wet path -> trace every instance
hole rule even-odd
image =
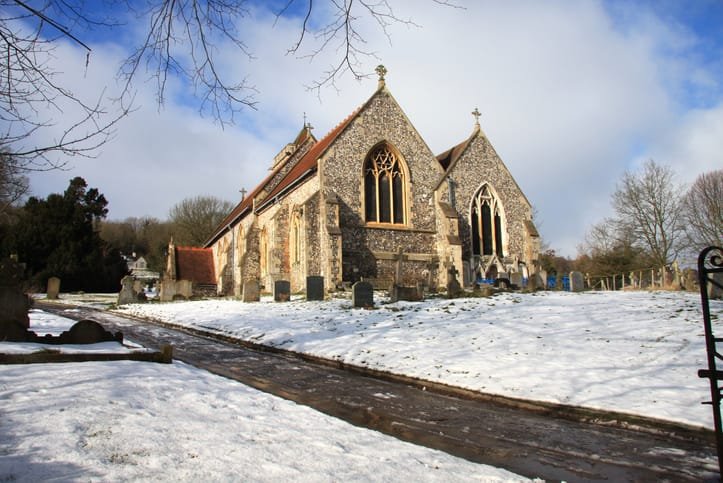
[[[585,481],[718,481],[714,443],[708,439],[649,433],[555,418],[515,408],[443,395],[401,383],[382,380],[335,368],[305,361],[288,354],[258,351],[229,342],[126,318],[110,313],[82,309],[72,314],[62,312],[65,317],[95,319],[112,331],[121,330],[128,339],[148,347],[170,344],[174,346],[174,358],[181,361],[313,408],[357,425],[377,430],[414,443],[438,449],[474,461],[504,468],[522,475],[550,480]],[[56,311],[63,309],[38,303],[39,308]]]

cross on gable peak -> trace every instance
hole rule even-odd
[[[474,110],[471,114],[475,117],[475,125],[478,126],[479,126],[479,119],[481,115],[481,114],[478,108],[476,106]]]

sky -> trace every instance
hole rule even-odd
[[[475,2],[459,0],[460,9],[430,1],[394,0],[391,4],[397,16],[415,23],[389,25],[389,38],[368,18],[359,26],[368,50],[377,56],[363,59],[362,71],[370,74],[378,63],[387,66],[387,86],[435,155],[467,138],[474,127],[473,109],[481,110],[481,127],[537,211],[536,220],[544,242],[560,254],[574,256],[589,227],[612,214],[610,197],[624,171],[637,171],[648,158],[672,167],[682,184],[691,184],[699,174],[723,167],[723,3],[712,0],[690,2],[556,1]],[[301,22],[298,8],[277,19],[273,3],[252,3],[239,27],[252,58],[230,48],[221,50],[225,72],[255,87],[256,108],[243,111],[233,125],[222,128],[208,115],[200,116],[187,86],[175,78],[170,81],[165,104],[159,108],[153,82],[144,74],[135,84],[135,110],[118,124],[114,138],[92,159],[71,158],[67,169],[32,174],[31,191],[36,197],[63,191],[72,177],[82,176],[109,199],[109,219],[149,216],[165,219],[170,208],[184,198],[208,194],[237,203],[242,188],[250,190],[266,175],[275,155],[296,136],[307,118],[319,139],[372,95],[377,85],[376,74],[356,81],[350,74],[317,91],[308,89],[339,56],[332,47],[312,60],[304,57],[314,45],[313,35],[297,55],[286,55],[299,37]],[[84,33],[92,51],[87,68],[84,49],[65,40],[58,41],[55,56],[61,78],[78,94],[110,97],[120,89],[114,77],[122,60],[143,32],[143,25],[131,20],[125,28]]]

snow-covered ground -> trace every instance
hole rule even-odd
[[[525,479],[503,470],[477,464],[361,428],[182,363],[163,364],[124,361],[0,366],[0,481],[36,482],[41,481],[443,481],[521,481]],[[69,328],[74,321],[33,310],[30,327],[40,333],[55,333]],[[90,345],[87,350],[115,350],[112,343]],[[8,352],[12,343],[0,342],[0,352]]]
[[[661,291],[656,292],[540,292],[531,294],[507,293],[490,298],[432,299],[421,302],[378,303],[376,310],[353,309],[349,300],[276,303],[268,299],[255,303],[221,300],[135,305],[120,308],[124,313],[222,332],[246,340],[383,370],[494,394],[625,412],[712,428],[711,408],[700,403],[710,399],[707,380],[697,378],[697,370],[707,365],[699,294]],[[720,318],[723,302],[712,301],[712,314]]]
[[[376,310],[353,309],[349,300],[242,303],[231,299],[124,306],[119,312],[217,331],[255,342],[490,393],[633,413],[712,428],[710,407],[699,404],[709,399],[707,380],[697,379],[697,370],[706,366],[700,300],[696,294],[673,292],[593,292],[581,294],[542,292],[535,294],[503,294],[490,298],[378,303]],[[177,362],[171,365],[131,362],[94,362],[0,367],[0,481],[75,480],[144,480],[345,481],[349,480],[508,481],[519,477],[368,431]],[[31,315],[31,328],[41,333],[67,329],[72,322],[35,311]],[[723,302],[713,301],[713,316],[720,322]],[[12,345],[0,341],[0,353]]]

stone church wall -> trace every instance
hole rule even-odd
[[[323,178],[322,185],[333,190],[339,196],[340,226],[342,233],[343,279],[352,282],[362,278],[388,278],[395,273],[396,267],[394,260],[380,259],[374,255],[378,252],[398,252],[400,248],[426,254],[430,259],[436,256],[435,237],[436,222],[432,198],[433,189],[442,174],[442,170],[432,153],[388,92],[383,90],[373,96],[366,106],[336,140],[332,149],[327,152],[320,166]],[[363,216],[363,164],[370,150],[383,141],[388,143],[399,152],[407,168],[407,224],[391,228],[365,226]],[[423,276],[417,262],[403,262],[403,283],[412,283]]]
[[[493,189],[502,203],[506,225],[504,240],[504,256],[515,255],[524,260],[527,232],[523,221],[531,219],[531,207],[511,175],[485,136],[481,132],[472,142],[458,161],[451,175],[454,185],[454,207],[459,214],[459,233],[462,243],[464,260],[468,260],[472,257],[471,240],[471,230],[469,222],[472,199],[483,184],[488,183]],[[440,191],[441,197],[447,202],[449,198],[446,187]]]

